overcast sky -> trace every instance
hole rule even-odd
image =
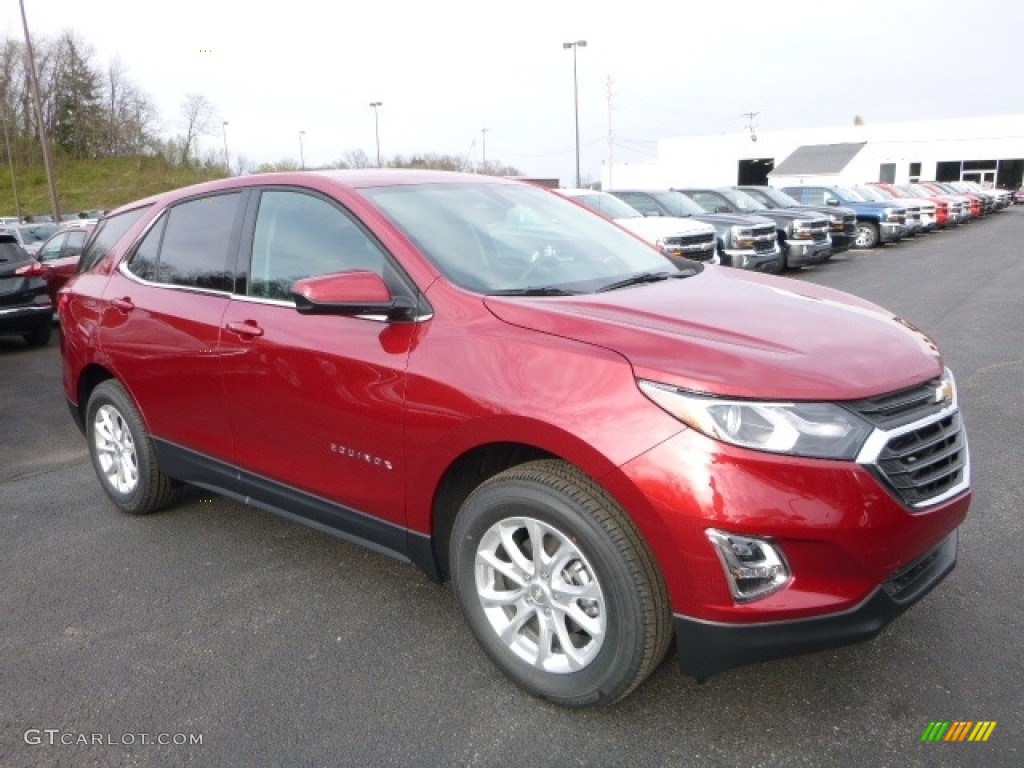
[[[614,163],[653,159],[658,138],[744,131],[750,111],[759,130],[847,125],[859,114],[867,123],[1024,113],[1024,3],[1019,0],[760,0],[709,0],[699,4],[682,0],[518,0],[502,3],[485,0],[371,0],[367,2],[291,1],[274,3],[185,0],[157,3],[123,0],[23,0],[33,37],[53,39],[69,28],[94,49],[93,65],[104,67],[117,56],[132,81],[156,103],[167,136],[182,131],[181,103],[189,93],[200,93],[217,107],[215,130],[204,146],[223,152],[222,121],[234,165],[241,154],[252,164],[299,158],[301,130],[306,166],[330,163],[357,149],[376,155],[372,102],[379,101],[380,149],[384,157],[424,152],[471,156],[512,165],[528,175],[574,181],[573,52],[561,44],[583,39],[588,47],[577,49],[581,162],[583,180],[597,180],[611,148]],[[6,36],[23,40],[18,2],[5,0],[0,18]]]

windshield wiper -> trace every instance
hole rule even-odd
[[[685,269],[674,273],[660,272],[641,272],[626,278],[609,284],[597,290],[596,292],[605,292],[640,284],[658,282],[669,279],[688,277],[692,276],[697,273],[695,270]]]
[[[565,289],[553,286],[536,286],[517,289],[507,289],[488,291],[486,295],[497,296],[565,296],[578,295],[579,292]]]

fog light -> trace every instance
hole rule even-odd
[[[706,535],[715,546],[733,597],[738,602],[745,602],[764,597],[784,587],[791,578],[789,568],[780,549],[766,539],[733,534],[709,528]]]

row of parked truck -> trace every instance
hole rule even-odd
[[[820,263],[851,248],[871,248],[933,230],[956,226],[1012,205],[1012,194],[999,190],[986,190],[964,183],[925,182],[905,185],[878,183],[851,186],[805,185],[776,189],[769,186],[687,187],[666,190],[618,189],[605,192],[581,189],[558,190],[564,195],[615,220],[638,235],[656,244],[666,255],[754,270],[775,272]]]

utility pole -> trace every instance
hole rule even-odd
[[[487,171],[486,166],[486,134],[489,129],[487,128],[481,128],[482,140],[482,165],[484,173],[488,172]]]
[[[613,128],[612,123],[614,90],[613,89],[613,80],[609,74],[606,81],[607,98],[608,120],[608,188],[614,188],[612,177],[613,171]]]
[[[757,142],[757,137],[754,124],[753,123],[753,118],[760,114],[759,112],[748,112],[746,113],[741,113],[741,117],[746,117],[748,121],[747,128],[748,129],[751,141]]]
[[[53,218],[55,222],[60,222],[61,218],[52,166],[48,137],[45,126],[33,51],[24,6],[24,0],[19,0],[26,44],[30,81],[43,156],[44,166],[48,184]]]

